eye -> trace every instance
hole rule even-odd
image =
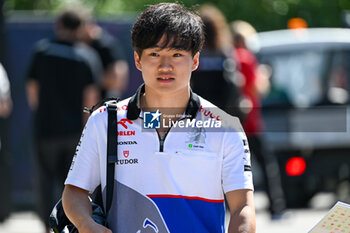
[[[183,55],[180,53],[176,53],[172,56],[177,57],[181,57]]]
[[[154,57],[158,57],[160,55],[158,53],[152,52],[151,51],[150,56]]]

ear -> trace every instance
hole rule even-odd
[[[136,53],[138,52],[134,51],[134,57],[136,68],[141,71],[142,71],[142,67],[140,59],[140,56]]]
[[[192,71],[194,71],[198,68],[199,64],[199,55],[200,55],[198,51],[194,56],[193,59]]]

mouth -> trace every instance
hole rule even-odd
[[[157,78],[158,81],[165,82],[169,82],[175,80],[174,76],[170,75],[159,75]]]

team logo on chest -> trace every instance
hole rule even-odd
[[[119,165],[127,165],[138,164],[138,162],[139,162],[137,158],[133,158],[131,157],[136,157],[129,151],[131,150],[123,150],[122,153],[122,157],[119,153],[119,159],[118,159],[116,164]]]
[[[135,135],[135,131],[133,130],[127,130],[128,129],[128,125],[132,125],[134,123],[128,119],[124,118],[122,119],[116,123],[119,124],[125,129],[127,129],[125,130],[118,130],[118,136],[133,136]]]
[[[206,142],[206,130],[203,128],[194,128],[189,132],[188,133],[188,138],[186,141],[187,147],[190,149],[203,149]]]
[[[128,158],[129,156],[129,150],[125,150],[127,151],[123,151],[123,154],[125,158]]]

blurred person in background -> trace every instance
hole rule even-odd
[[[240,89],[237,85],[237,77],[236,62],[232,59],[231,54],[233,50],[231,33],[225,17],[219,9],[210,4],[203,4],[199,9],[199,13],[203,21],[205,34],[205,41],[203,49],[201,53],[199,65],[198,69],[192,73],[191,83],[191,87],[194,92],[211,102],[228,113],[241,118],[243,113],[239,111],[238,104],[240,100]]]
[[[4,221],[10,213],[11,209],[11,182],[10,184],[11,177],[9,177],[11,173],[10,166],[9,141],[9,134],[8,126],[9,117],[12,111],[12,102],[10,90],[10,84],[8,79],[7,74],[4,68],[0,62],[0,184],[0,222]]]
[[[247,114],[243,122],[243,127],[247,135],[248,141],[252,154],[256,158],[260,165],[263,173],[265,186],[268,196],[270,204],[269,211],[273,220],[277,220],[282,218],[285,212],[286,204],[282,187],[278,163],[273,153],[267,151],[261,136],[261,133],[263,129],[263,120],[261,112],[261,95],[268,90],[268,79],[262,71],[263,67],[259,67],[258,61],[253,53],[246,47],[246,38],[255,34],[257,32],[248,22],[238,20],[231,23],[231,30],[234,42],[235,49],[233,52],[233,57],[235,57],[238,63],[238,68],[243,77],[242,91],[246,100],[244,108],[246,109]]]
[[[85,43],[92,47],[98,54],[102,62],[104,72],[102,82],[102,97],[121,97],[127,88],[129,77],[129,67],[124,55],[122,48],[119,41],[98,25],[94,20],[91,20],[83,26],[80,35],[80,39]]]
[[[101,63],[95,51],[82,43],[78,43],[79,31],[91,17],[90,12],[81,5],[71,5],[62,10],[59,14],[54,25],[55,38],[42,40],[37,43],[27,76],[27,95],[29,107],[35,112],[35,127],[36,163],[38,175],[37,183],[38,187],[39,216],[48,229],[48,221],[52,208],[58,200],[63,189],[63,184],[74,154],[75,148],[79,140],[80,133],[87,119],[87,114],[83,114],[83,106],[90,107],[99,100],[99,90],[96,84],[102,72]]]

